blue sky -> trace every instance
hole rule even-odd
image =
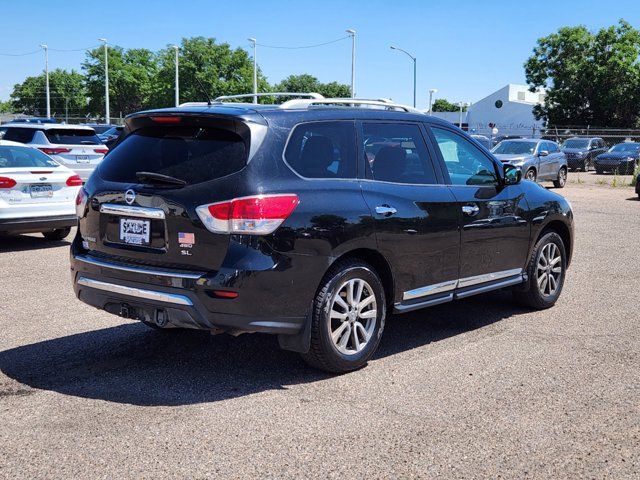
[[[405,104],[412,101],[412,64],[408,57],[389,48],[391,43],[409,51],[418,58],[418,107],[426,107],[429,88],[438,88],[436,96],[455,101],[476,101],[507,83],[524,83],[523,63],[531,52],[537,38],[549,34],[562,26],[583,24],[592,29],[612,25],[622,17],[640,29],[640,0],[591,1],[587,0],[521,2],[499,1],[422,1],[416,0],[318,1],[241,1],[168,0],[107,2],[64,0],[0,1],[0,54],[35,51],[40,43],[47,43],[51,49],[77,49],[98,44],[97,38],[106,37],[110,42],[127,48],[140,47],[158,49],[177,42],[184,36],[211,36],[234,47],[250,48],[247,38],[254,37],[262,44],[292,46],[314,44],[342,37],[346,28],[357,29],[356,93],[361,97],[388,97]],[[310,73],[325,81],[350,82],[350,41],[346,39],[324,47],[302,50],[258,49],[258,63],[273,84],[291,73]],[[43,54],[19,57],[0,56],[0,99],[7,99],[14,84],[43,70]],[[50,52],[50,68],[80,68],[84,52]]]

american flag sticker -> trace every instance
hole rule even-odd
[[[191,245],[195,244],[195,234],[193,233],[179,232],[178,235],[178,243],[182,245],[187,244]]]

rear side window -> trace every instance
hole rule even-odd
[[[0,168],[45,168],[49,169],[58,167],[60,165],[40,151],[33,148],[14,146],[0,146]]]
[[[0,129],[0,139],[9,141],[13,141],[21,143],[29,143],[33,138],[34,134],[36,130],[35,129],[15,127],[5,127]]]
[[[363,131],[364,150],[371,176],[375,180],[399,183],[414,184],[436,184],[437,182],[433,166],[425,143],[419,127],[413,124],[398,124],[364,123]]]
[[[309,178],[356,178],[356,151],[355,126],[353,122],[343,121],[345,122],[325,122],[301,124],[295,127],[287,145],[285,153],[285,158],[290,167],[300,175]]]
[[[94,145],[101,144],[101,142],[93,130],[76,129],[78,130],[70,129],[49,129],[44,131],[45,135],[51,144],[78,145]]]
[[[124,139],[119,145],[108,154],[100,165],[99,170],[101,177],[110,181],[138,183],[136,172],[153,172],[181,179],[192,185],[220,178],[241,170],[246,164],[247,153],[244,140],[235,133],[222,129],[194,126],[163,126],[161,127],[148,127],[137,130]]]

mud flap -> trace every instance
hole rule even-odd
[[[279,345],[281,349],[302,353],[308,353],[310,348],[311,328],[311,311],[308,311],[304,322],[304,326],[299,333],[291,335],[278,334],[278,339]]]

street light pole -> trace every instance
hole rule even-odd
[[[462,119],[463,107],[469,106],[468,105],[468,103],[460,101],[458,104],[460,109],[459,112],[459,128],[462,129]]]
[[[351,69],[351,98],[355,98],[355,67],[356,57],[355,59],[356,31],[353,29],[347,29],[345,33],[348,33],[352,40],[352,53],[351,58],[352,56]]]
[[[433,94],[437,93],[437,89],[433,88],[431,89],[429,89],[429,106],[428,111],[429,115],[432,115],[432,102]]]
[[[258,91],[257,82],[257,40],[254,38],[247,38],[253,45],[253,95],[254,93],[253,99],[253,103],[256,104],[258,103],[258,99],[257,95]]]
[[[108,124],[110,123],[109,94],[109,88],[108,65],[108,52],[107,39],[103,38],[99,38],[98,40],[104,43],[104,51],[105,73],[105,123]]]
[[[174,45],[173,47],[175,51],[175,106],[178,107],[179,105],[179,47],[178,45]]]
[[[417,75],[416,71],[417,63],[416,57],[410,54],[410,53],[403,49],[399,48],[395,46],[390,46],[391,49],[400,51],[404,53],[412,59],[413,63],[413,74],[414,72],[413,79],[413,106],[415,109],[416,105],[416,85]]]
[[[47,118],[51,118],[50,103],[50,90],[49,79],[48,56],[48,45],[42,44],[39,46],[44,49],[45,55],[45,71],[46,93],[46,114]]]

